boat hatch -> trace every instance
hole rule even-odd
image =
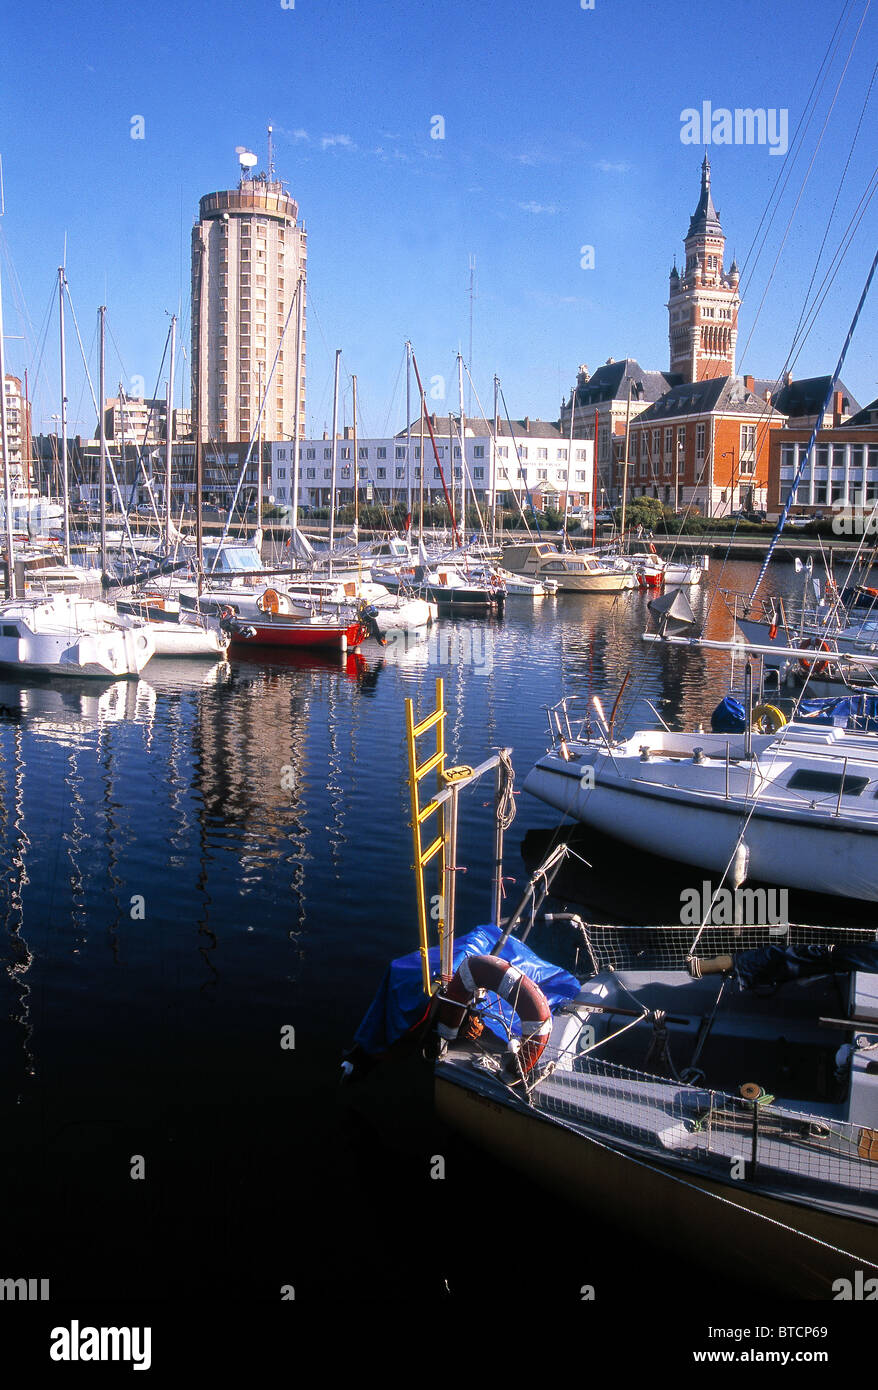
[[[846,796],[860,796],[870,783],[869,777],[852,775],[805,768],[794,771],[787,783],[787,787],[791,790],[813,792],[821,792],[834,795],[842,794]]]

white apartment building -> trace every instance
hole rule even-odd
[[[263,439],[279,439],[293,434],[295,413],[297,311],[295,298],[300,275],[304,284],[307,236],[298,219],[297,205],[279,182],[265,175],[242,177],[237,189],[208,194],[200,199],[199,218],[192,232],[192,403],[199,407],[203,441],[218,444],[249,439],[256,425],[260,402],[278,355],[262,422]],[[304,430],[305,373],[304,302],[300,379],[300,431]]]
[[[24,398],[21,380],[12,374],[6,374],[4,384],[11,487],[27,485],[29,481],[30,437],[30,409]],[[2,444],[0,444],[0,466],[3,462],[2,451]]]
[[[444,502],[443,473],[447,489],[458,500],[464,483],[468,499],[474,495],[479,506],[501,505],[515,507],[514,496],[526,508],[529,493],[538,511],[554,505],[563,509],[569,496],[570,507],[590,507],[593,499],[593,441],[574,439],[572,461],[569,440],[562,436],[556,425],[528,418],[513,422],[512,434],[504,420],[493,437],[484,421],[466,422],[464,462],[456,420],[434,415],[431,419],[436,445],[435,453],[428,430],[424,431],[423,461],[419,421],[412,424],[410,454],[405,430],[389,438],[354,438],[350,427],[336,441],[336,494],[338,507],[353,502],[355,479],[360,502],[390,505],[403,502],[417,505],[423,487],[424,505]],[[333,445],[330,437],[302,440],[299,463],[299,504],[316,508],[330,505]],[[293,504],[293,443],[272,443],[270,461],[265,464],[264,496],[282,507]]]

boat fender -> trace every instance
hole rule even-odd
[[[784,713],[777,706],[765,703],[757,706],[753,711],[751,727],[754,731],[775,733],[786,725],[788,721]]]
[[[774,641],[777,635],[778,629],[778,624],[775,622],[770,625],[769,631],[769,637],[770,641]]]
[[[464,958],[440,1000],[437,1032],[443,1040],[452,1041],[457,1038],[468,1008],[479,990],[486,990],[496,994],[509,1003],[519,1018],[522,1036],[517,1055],[521,1073],[526,1076],[536,1065],[548,1041],[552,1027],[551,1013],[547,1000],[537,984],[508,962],[493,955],[475,955]]]

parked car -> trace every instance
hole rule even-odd
[[[613,524],[615,521],[615,516],[613,512],[607,509],[600,509],[596,514],[595,519],[598,524]]]

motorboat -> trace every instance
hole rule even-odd
[[[150,627],[132,617],[118,614],[112,606],[100,601],[81,598],[76,594],[61,593],[47,597],[11,600],[0,605],[0,665],[48,675],[117,678],[138,676],[155,652],[155,640]]]
[[[504,546],[502,552],[502,565],[511,572],[542,580],[548,579],[556,583],[559,591],[617,593],[636,588],[638,583],[636,571],[632,565],[626,562],[615,563],[601,559],[589,552],[563,552],[549,542],[520,542]]]

